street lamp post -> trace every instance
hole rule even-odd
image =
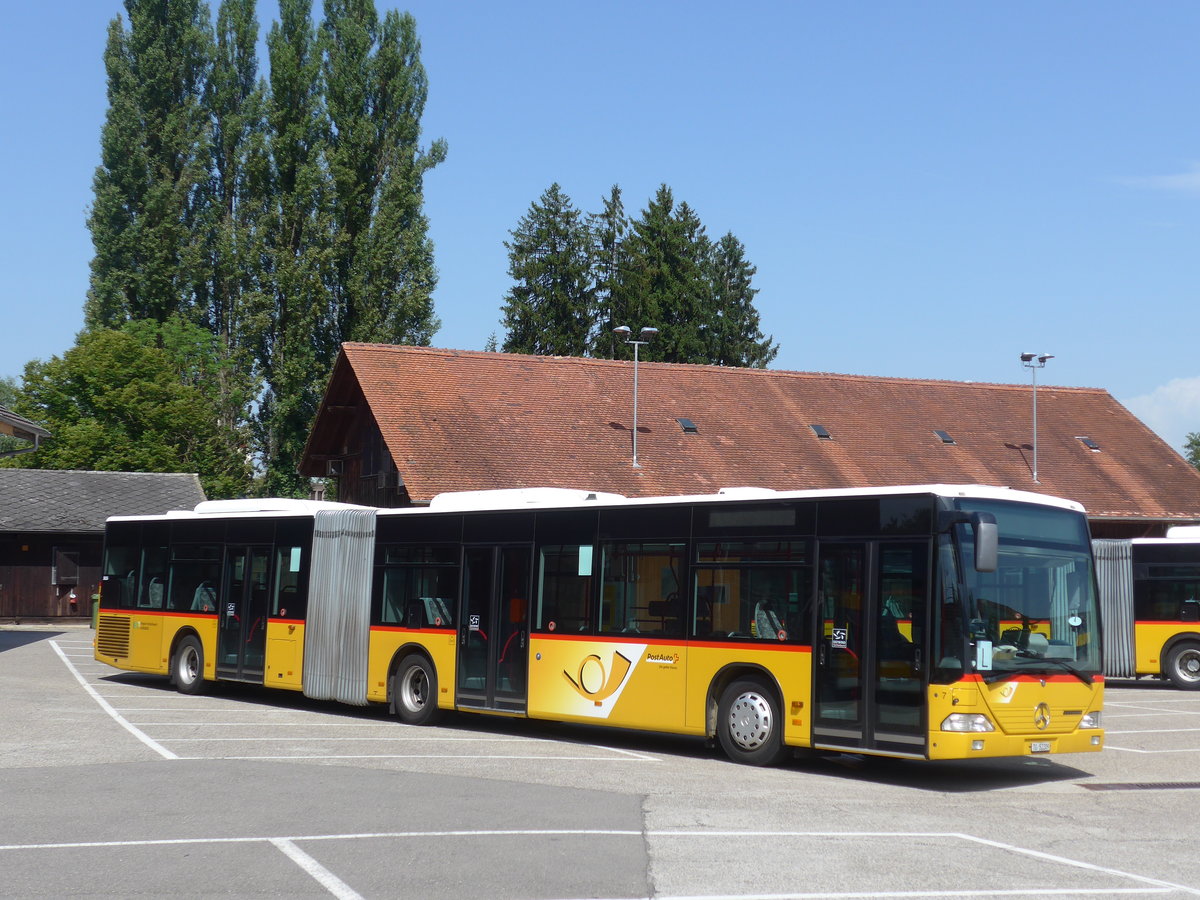
[[[1037,449],[1038,443],[1037,432],[1037,387],[1036,374],[1037,370],[1044,367],[1048,359],[1054,358],[1052,354],[1022,352],[1020,356],[1022,364],[1031,370],[1032,384],[1032,415],[1033,433],[1032,456],[1032,467],[1033,483],[1039,483],[1038,474],[1038,454]]]
[[[637,455],[638,398],[638,353],[640,346],[646,345],[658,333],[658,329],[650,327],[644,327],[640,329],[638,340],[629,339],[632,332],[629,326],[618,326],[613,329],[613,333],[625,343],[633,346],[634,358],[633,426],[632,435],[632,465],[636,468],[640,467]]]

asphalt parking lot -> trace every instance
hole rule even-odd
[[[1193,847],[1200,778],[1200,693],[1183,693],[1152,682],[1111,682],[1106,697],[1107,750],[1097,755],[934,764],[840,756],[805,757],[768,771],[736,766],[696,740],[481,717],[452,716],[436,729],[403,727],[383,711],[317,703],[291,693],[222,686],[201,697],[180,696],[162,679],[121,672],[93,662],[90,629],[2,629],[0,637],[0,896],[214,896],[610,898],[835,898],[1200,896],[1200,856]]]

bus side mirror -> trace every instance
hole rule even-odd
[[[994,514],[984,512],[974,512],[971,517],[971,525],[974,536],[974,566],[977,572],[987,573],[996,571],[998,564],[998,529]]]

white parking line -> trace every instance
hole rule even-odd
[[[1134,882],[1136,886],[1104,888],[1052,887],[1017,889],[982,889],[828,892],[792,892],[780,894],[657,895],[657,900],[748,900],[751,896],[760,900],[889,900],[893,898],[1097,896],[1131,896],[1177,892],[1200,897],[1200,889],[960,832],[889,832],[676,830],[584,829],[476,829],[472,830],[410,831],[246,837],[167,839],[0,845],[0,852],[94,848],[173,846],[183,845],[268,843],[277,847],[334,895],[347,900],[360,896],[296,845],[307,842],[466,838],[643,837],[649,839],[709,839],[752,838],[779,839],[793,838],[864,839],[927,839],[968,842],[1005,853],[1032,858],[1057,865]]]
[[[362,900],[361,895],[354,891],[291,841],[283,838],[274,838],[269,841],[279,849],[332,894],[342,900]]]
[[[176,755],[155,741],[127,720],[110,705],[86,680],[74,665],[61,650],[55,640],[50,640],[49,644],[59,656],[77,680],[101,707],[106,712],[119,724],[145,745],[167,759],[178,759]]]
[[[424,730],[418,735],[414,729],[412,734],[397,734],[375,737],[347,737],[317,738],[304,736],[282,737],[240,737],[162,738],[169,743],[201,743],[332,742],[336,743],[369,741],[392,743],[408,742],[482,744],[531,743],[558,746],[559,742],[542,739],[499,736],[432,736]],[[166,727],[246,727],[247,722],[132,722],[120,712],[137,713],[155,711],[204,712],[193,706],[160,708],[114,707],[92,687],[54,640],[50,644],[82,686],[110,716],[149,747],[168,759],[204,760],[211,757],[180,756],[146,734],[138,725],[155,728]],[[618,748],[593,746],[594,750],[608,752],[612,756],[486,755],[455,756],[454,759],[616,762],[659,762],[656,757]],[[446,759],[444,754],[313,754],[309,755],[253,755],[221,756],[220,759],[247,761],[377,759]],[[273,723],[267,721],[252,724],[270,727],[288,727],[387,728],[402,730],[413,728],[397,722],[323,722],[319,723],[295,722]],[[242,709],[232,706],[228,708],[211,708],[212,712],[226,713],[234,710],[261,713],[259,708]],[[123,687],[141,688],[137,685],[119,685]]]
[[[408,760],[479,761],[493,760],[510,761],[566,762],[586,761],[593,762],[659,762],[651,757],[573,756],[522,755],[497,755],[474,754],[454,756],[442,754],[314,754],[310,755],[237,755],[215,757],[224,760],[251,761],[316,760]],[[177,759],[194,761],[215,759],[207,756],[176,756]]]

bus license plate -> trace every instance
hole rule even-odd
[[[1047,741],[1035,741],[1030,744],[1031,753],[1048,753],[1051,749],[1051,742]]]

